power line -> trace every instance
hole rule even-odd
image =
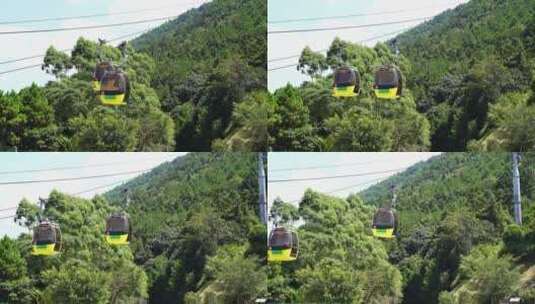
[[[117,181],[113,183],[108,184],[95,187],[85,190],[78,192],[70,194],[72,195],[78,195],[83,194],[97,190],[105,188],[126,182],[131,179],[126,179],[128,180],[123,180]],[[151,171],[149,170],[145,170],[145,172]]]
[[[0,220],[9,219],[10,218],[14,218],[15,216],[16,215],[12,215],[10,216],[0,217]]]
[[[14,69],[1,72],[0,71],[0,75],[6,74],[23,70],[30,69],[34,68],[41,67],[42,64],[36,64],[34,65],[25,66],[23,67]]]
[[[73,166],[56,167],[50,168],[35,169],[27,170],[2,171],[0,171],[0,175],[18,174],[29,173],[41,172],[56,171],[61,171],[77,169],[96,167],[107,167],[111,165],[126,164],[142,161],[146,161],[160,158],[146,158],[148,159],[133,160],[129,161],[117,162],[102,163],[96,164],[92,164]],[[160,160],[167,161],[175,157],[168,157]]]
[[[14,69],[1,72],[0,71],[0,75],[6,74],[23,70],[36,68],[42,66],[42,64],[37,64],[33,65],[25,66],[23,67]],[[151,29],[140,31],[133,33],[114,38],[114,39],[109,40],[109,42],[113,42],[119,40],[132,36],[135,36],[144,32],[147,32],[153,29],[151,27]],[[19,61],[23,61],[29,59],[43,57],[47,54],[43,54],[41,55],[37,55],[28,57],[0,62],[0,65],[6,63],[10,63]],[[73,49],[64,49],[59,51],[66,52],[70,51]]]
[[[384,179],[384,177],[380,177],[382,178],[379,178],[368,181],[361,183],[355,184],[348,186],[331,190],[327,192],[319,191],[318,192],[326,194],[330,194],[349,189],[361,186],[372,183],[380,181]],[[295,203],[301,200],[301,198],[290,201],[287,202],[289,203]]]
[[[268,69],[268,71],[272,71],[284,69],[292,67],[296,67],[297,65],[295,62],[294,64],[286,65],[273,68]]]
[[[46,54],[41,54],[37,55],[34,55],[20,58],[16,59],[11,59],[4,61],[0,62],[0,65],[23,61],[42,57],[46,56]],[[133,33],[132,33],[120,36],[109,40],[108,42],[112,42],[127,38],[131,36],[135,36],[142,33],[150,31],[152,28],[144,30]],[[70,49],[66,49],[58,50],[61,52],[67,52],[72,51],[72,48],[68,48]]]
[[[77,30],[94,29],[114,27],[121,26],[138,24],[147,23],[158,21],[167,20],[178,17],[179,16],[171,16],[142,20],[127,22],[108,24],[101,25],[83,26],[62,28],[44,29],[32,30],[10,31],[0,32],[0,35],[23,34],[40,33],[56,32]]]
[[[290,171],[307,170],[317,169],[328,168],[342,167],[347,166],[345,167],[353,166],[357,165],[370,164],[370,162],[361,162],[359,163],[352,163],[340,164],[325,166],[320,166],[300,167],[286,168],[274,169],[267,171],[270,172]]]
[[[400,168],[392,170],[369,172],[356,174],[342,175],[329,176],[317,177],[304,178],[288,179],[273,180],[269,180],[268,183],[294,182],[309,181],[314,180],[335,179],[339,178],[358,177],[362,176],[375,175],[387,173],[398,172],[398,171],[406,169],[410,167],[403,167],[405,168]]]
[[[399,30],[387,33],[372,37],[364,39],[364,40],[357,41],[357,43],[362,43],[386,37],[403,32],[411,28],[412,27],[406,27],[406,28]],[[301,54],[298,54],[289,56],[281,57],[280,57],[268,60],[268,62],[272,62],[281,61],[294,58],[297,58],[301,56]],[[330,49],[326,48],[328,49],[323,49],[315,51],[313,52],[326,52]]]
[[[155,11],[162,10],[166,8],[178,6],[175,4],[173,5],[163,6],[156,8],[148,8],[121,12],[109,13],[104,13],[88,15],[72,16],[56,17],[36,19],[28,19],[9,21],[0,21],[0,25],[22,24],[27,23],[34,23],[52,21],[60,21],[80,19],[86,19],[91,18],[112,16],[125,15],[149,11]],[[190,2],[181,4],[179,5],[197,4],[196,2]]]
[[[409,29],[410,28],[406,28],[404,29],[388,33],[381,35],[368,38],[364,40],[358,41],[356,42],[358,43],[362,43],[390,36],[391,35],[399,33]],[[296,67],[298,63],[294,63],[294,64],[285,65],[273,68],[268,69],[268,71],[271,71],[280,70],[292,67]],[[278,61],[293,58],[300,57],[300,55],[293,55],[291,56],[276,58],[270,61]],[[325,52],[329,49],[325,49],[323,50],[316,51],[319,52]]]
[[[443,6],[431,5],[432,6],[427,6],[416,8],[400,10],[379,12],[364,13],[358,14],[341,15],[331,16],[313,17],[305,18],[287,19],[271,21],[268,21],[268,24],[274,24],[287,23],[309,21],[314,21],[336,19],[341,19],[357,17],[374,16],[393,14],[408,12],[424,10],[424,9],[441,7]],[[448,5],[453,3],[458,4],[458,0],[454,2],[449,2]]]
[[[109,187],[114,185],[127,182],[127,181],[131,179],[125,179],[127,180],[123,180],[117,181],[113,183],[108,184],[95,187],[89,189],[74,193],[69,194],[71,195],[78,195],[90,192],[96,190]],[[17,206],[0,209],[0,212],[9,210],[13,210],[18,208],[18,204]],[[151,170],[147,170],[145,171],[149,171]]]
[[[381,26],[388,25],[392,25],[405,23],[419,21],[426,20],[432,17],[432,16],[428,17],[425,17],[396,21],[379,23],[358,25],[343,26],[333,27],[314,28],[302,29],[296,29],[284,30],[268,31],[268,34],[285,34],[294,33],[313,32],[324,31],[343,30],[347,29],[368,28]]]
[[[92,179],[117,176],[128,175],[138,173],[142,173],[150,169],[143,169],[145,170],[140,170],[121,172],[117,173],[107,174],[88,176],[77,177],[65,178],[47,179],[39,180],[32,180],[16,181],[0,182],[0,185],[11,185],[28,184],[39,183],[58,182],[78,180]]]

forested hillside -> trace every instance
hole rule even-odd
[[[408,58],[413,66],[413,74],[407,79],[417,101],[419,110],[426,113],[432,127],[432,137],[433,149],[438,151],[453,150],[463,150],[467,147],[478,150],[490,149],[529,150],[534,148],[533,118],[535,113],[533,104],[535,57],[535,2],[528,0],[473,0],[455,9],[442,14],[431,21],[398,36],[397,40],[401,53]]]
[[[215,0],[189,12],[139,37],[127,48],[125,61],[118,49],[80,38],[69,55],[50,46],[44,59],[42,69],[55,76],[56,80],[48,83],[43,87],[33,85],[18,92],[0,92],[0,149],[71,151],[188,151],[233,150],[257,151],[265,150],[267,137],[267,112],[264,108],[266,80],[266,2],[259,0]],[[121,64],[129,79],[131,90],[127,107],[113,108],[101,105],[91,87],[91,76],[95,65],[103,58]]]
[[[296,230],[299,235],[300,251],[297,261],[286,263],[268,263],[268,287],[270,299],[274,303],[396,303],[402,296],[402,280],[400,272],[388,260],[387,250],[380,240],[374,239],[369,232],[369,225],[373,212],[373,207],[365,205],[359,197],[353,195],[344,200],[307,190],[298,208],[276,199],[271,210],[271,217],[278,219],[279,225],[290,225],[300,218],[302,225]]]
[[[486,150],[499,151],[528,151],[534,148],[535,86],[535,2],[528,0],[473,0],[452,10],[449,10],[387,42],[387,47],[381,43],[371,49],[349,41],[333,40],[326,56],[306,48],[302,52],[297,69],[312,78],[297,88],[288,86],[274,92],[275,113],[270,132],[270,144],[274,149],[367,151],[372,150],[423,150],[444,151]],[[370,91],[373,80],[373,71],[378,64],[394,63],[401,68],[407,88],[398,102],[373,99]],[[358,69],[363,79],[361,94],[357,97],[338,99],[330,96],[332,81],[332,70],[343,65],[348,65]],[[400,58],[394,58],[391,52],[395,44],[400,48]]]
[[[524,153],[520,168],[522,202],[524,213],[522,226],[515,225],[513,219],[511,153],[448,153],[418,164],[358,194],[341,199],[324,195],[308,190],[302,198],[298,209],[280,201],[275,201],[272,212],[287,223],[304,223],[298,227],[301,248],[298,260],[290,263],[270,265],[269,280],[270,295],[281,302],[322,303],[419,303],[461,304],[498,303],[511,296],[520,296],[526,304],[535,300],[535,153]],[[371,236],[371,222],[375,208],[387,204],[391,198],[390,186],[395,185],[397,196],[396,209],[399,215],[399,234],[396,239],[380,241]]]
[[[431,303],[430,299],[435,303],[497,303],[507,296],[520,295],[526,300],[535,300],[535,277],[533,273],[535,266],[535,154],[524,152],[520,167],[522,203],[524,214],[522,227],[515,225],[512,215],[513,207],[511,153],[451,153],[436,157],[424,163],[417,164],[406,171],[368,189],[360,194],[366,203],[379,206],[390,199],[390,185],[395,185],[397,196],[397,208],[400,218],[400,235],[389,251],[390,260],[400,269],[403,277],[404,303]]]
[[[270,145],[274,150],[309,151],[420,151],[430,149],[429,134],[429,125],[424,115],[417,112],[415,101],[410,91],[406,90],[402,97],[396,101],[378,101],[373,96],[373,83],[375,67],[393,62],[399,67],[406,78],[410,77],[411,65],[403,56],[398,57],[384,44],[378,44],[375,48],[370,48],[346,41],[336,39],[331,45],[326,56],[308,49],[304,49],[299,62],[298,69],[310,76],[312,81],[306,82],[298,88],[289,85],[274,92],[272,97],[273,111],[270,129]],[[361,75],[361,94],[356,97],[339,99],[331,96],[332,90],[332,75],[323,76],[328,69],[335,69],[345,65],[355,67]]]
[[[105,194],[89,200],[73,197],[54,191],[49,196],[44,215],[61,225],[64,240],[63,251],[57,256],[44,258],[30,255],[31,236],[26,234],[15,240],[6,237],[1,240],[0,265],[0,302],[17,303],[140,303],[145,299],[150,303],[248,303],[265,294],[267,286],[263,259],[265,255],[266,229],[258,217],[258,190],[256,170],[256,155],[252,153],[192,153],[169,162]],[[104,242],[105,219],[112,211],[126,208],[133,229],[131,243],[126,247],[111,247]],[[24,200],[18,208],[16,221],[23,226],[29,227],[36,223],[37,206]],[[130,204],[125,206],[125,188],[130,192]]]

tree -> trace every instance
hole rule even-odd
[[[266,281],[267,279],[264,267],[259,266],[258,258],[253,256],[249,257],[244,257],[245,248],[242,246],[229,245],[219,248],[216,255],[208,259],[206,267],[207,273],[214,278],[215,282],[220,290],[224,291],[223,296],[224,303],[248,303],[253,302],[256,298],[265,293],[267,288]]]
[[[83,262],[74,260],[62,265],[58,268],[54,268],[44,271],[42,275],[47,287],[43,290],[42,299],[43,303],[96,303],[101,304],[108,303],[111,293],[109,286],[111,278],[104,272],[97,270]]]
[[[140,127],[136,121],[125,119],[117,112],[113,110],[100,107],[90,112],[87,117],[80,116],[73,118],[69,121],[69,127],[76,131],[72,139],[73,150],[78,151],[96,150],[101,151],[133,151],[138,143],[137,133]]]
[[[459,274],[459,279],[467,281],[466,285],[467,289],[473,296],[478,303],[498,303],[508,296],[512,296],[514,292],[518,290],[520,279],[520,274],[518,268],[514,267],[511,256],[498,256],[499,246],[483,245],[474,249],[468,256],[464,257],[461,263]]]
[[[27,303],[32,301],[32,295],[35,291],[30,286],[30,279],[28,278],[27,265],[18,248],[16,242],[5,236],[0,241],[0,263],[0,302],[15,303]]]
[[[328,67],[325,56],[320,53],[312,51],[307,45],[303,50],[299,59],[299,63],[298,64],[297,69],[303,71],[301,72],[305,74],[312,78],[313,80],[321,75],[324,71],[328,69]]]
[[[285,150],[305,150],[315,150],[319,145],[319,139],[315,136],[313,128],[308,121],[309,112],[302,99],[298,90],[289,85],[276,91],[274,96],[276,103],[275,112],[270,130],[271,138],[270,146],[276,150],[284,149]]]

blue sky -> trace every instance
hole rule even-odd
[[[66,153],[0,153],[0,182],[49,179],[69,177],[100,175],[143,170],[151,168],[185,154],[184,153]],[[54,189],[67,193],[74,193],[88,190],[95,187],[117,183],[116,185],[79,195],[80,197],[91,198],[96,194],[105,192],[120,184],[139,175],[139,173],[112,177],[62,182],[12,185],[0,185],[0,209],[16,207],[23,198],[36,202],[39,197],[46,197]],[[0,238],[7,234],[13,238],[25,230],[13,222],[13,219],[0,219]],[[96,165],[94,164],[107,164],[102,166],[68,170],[26,173],[7,173],[7,171],[15,171],[54,168],[60,167]],[[0,211],[0,218],[15,214],[15,210]]]
[[[419,162],[441,153],[409,152],[398,153],[382,152],[363,152],[359,153],[335,152],[328,153],[314,152],[279,152],[268,154],[268,180],[291,179],[356,174],[370,172],[378,172],[398,169],[400,173],[405,168]],[[343,187],[347,189],[329,194],[338,197],[345,198],[351,193],[356,193],[381,181],[397,172],[383,174],[335,179],[328,179],[313,181],[274,183],[268,183],[268,204],[269,209],[273,201],[278,197],[297,206],[300,199],[307,188],[326,193]],[[331,168],[323,168],[299,170],[282,171],[279,169],[296,168],[326,167]],[[351,187],[354,185],[362,186]]]
[[[2,0],[0,12],[0,23],[25,19],[31,19],[113,13],[128,11],[135,11],[150,8],[154,10],[124,15],[85,19],[41,22],[37,23],[0,25],[0,32],[5,31],[28,30],[48,28],[55,28],[116,23],[178,15],[189,9],[211,1],[205,0],[154,0],[150,1],[140,0],[49,0],[45,1],[29,0]],[[105,38],[109,39],[145,30],[163,23],[163,21],[149,23],[101,29],[94,29],[82,31],[54,32],[42,34],[4,35],[0,36],[0,62],[13,59],[45,53],[47,48],[52,45],[59,49],[70,49],[81,35],[89,39]],[[0,90],[18,90],[35,82],[42,85],[53,78],[37,68],[1,75],[0,76]],[[42,57],[21,62],[6,64],[0,64],[0,72],[36,64],[42,63]]]
[[[315,21],[305,21],[268,25],[268,30],[276,30],[341,26],[367,24],[413,19],[415,18],[433,16],[447,9],[455,7],[460,4],[468,2],[468,0],[375,0],[371,1],[365,0],[268,0],[268,17],[269,21],[291,19],[360,14],[397,11],[402,10],[406,12],[384,15],[379,15]],[[345,40],[354,42],[412,27],[420,22],[411,22],[403,25],[391,25],[378,27],[333,31],[272,35],[268,35],[268,61],[270,59],[300,54],[303,48],[308,45],[314,50],[319,50],[328,48],[333,39],[337,36]],[[272,91],[289,83],[296,85],[308,79],[297,71],[294,66],[290,68],[268,72],[268,87]],[[298,59],[294,58],[286,60],[268,63],[269,68],[283,66],[297,63]],[[365,45],[374,46],[379,40],[383,41],[396,36],[392,36],[366,42]]]

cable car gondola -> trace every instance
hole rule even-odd
[[[107,243],[113,245],[125,245],[129,244],[130,238],[130,229],[128,217],[124,214],[114,214],[107,219],[106,224],[105,238]]]
[[[336,70],[334,74],[333,92],[331,96],[338,97],[352,97],[357,96],[360,90],[360,75],[357,70],[348,67],[344,67]]]
[[[32,255],[38,255],[49,256],[57,254],[61,251],[62,245],[61,231],[59,225],[46,221],[41,221],[39,225],[35,227],[33,232],[32,249]]]
[[[401,96],[402,92],[402,76],[401,71],[397,67],[390,65],[386,65],[381,67],[376,71],[375,76],[375,82],[374,87],[375,95],[380,99],[396,99]]]
[[[299,242],[297,233],[294,231],[290,231],[283,227],[279,227],[272,230],[269,237],[268,258],[268,262],[280,262],[293,261],[297,259],[299,248]]]
[[[114,69],[113,65],[109,62],[102,62],[97,64],[94,70],[92,77],[92,84],[93,90],[98,93],[101,89],[101,80],[104,74],[109,71],[113,71]]]
[[[100,85],[100,100],[103,105],[109,105],[113,106],[126,105],[126,100],[128,99],[129,89],[129,83],[126,74],[121,71],[117,70],[113,70],[105,72],[101,80]]]
[[[372,226],[372,232],[373,236],[380,238],[384,238],[388,239],[395,238],[396,226],[397,225],[394,212],[391,208],[379,208],[375,214],[374,214]]]

